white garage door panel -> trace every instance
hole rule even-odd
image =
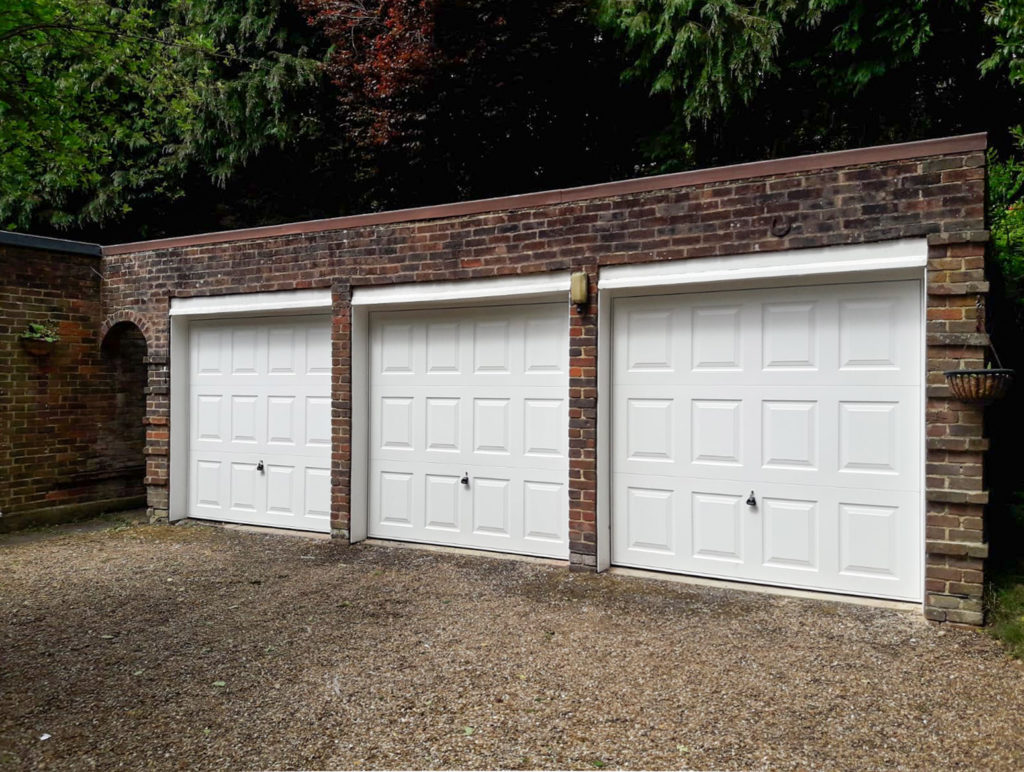
[[[567,315],[563,303],[497,308],[373,313],[371,317],[370,364],[371,374],[369,536],[558,557],[567,556],[568,490],[567,486],[568,362]]]
[[[778,385],[804,385],[811,373],[815,384],[911,385],[920,383],[920,333],[918,283],[912,281],[858,285],[831,285],[824,296],[820,287],[805,287],[763,291],[723,292],[621,299],[615,302],[615,383],[658,386],[663,383]],[[751,301],[748,292],[756,293],[760,299]]]
[[[919,497],[916,493],[865,491],[804,486],[757,485],[757,509],[745,505],[751,487],[738,482],[708,480],[675,487],[664,477],[637,477],[618,487],[613,504],[616,517],[612,547],[617,565],[664,570],[721,578],[892,598],[912,598],[920,593],[919,565],[907,556],[919,549]]]
[[[616,442],[613,447],[617,472],[724,479],[750,479],[751,474],[764,481],[837,486],[861,486],[888,489],[916,489],[921,415],[911,407],[919,401],[919,387],[820,387],[811,393],[795,394],[792,388],[723,387],[719,389],[696,387],[687,389],[686,398],[669,394],[663,386],[633,386],[614,416]]]
[[[921,362],[919,282],[906,281],[620,299],[614,306],[612,561],[617,564],[824,590],[915,600],[921,597]],[[758,506],[745,504],[753,490]]]
[[[189,491],[190,517],[326,532],[330,530],[330,327],[327,318],[289,318],[278,321],[263,319],[193,323],[190,328],[190,406]]]

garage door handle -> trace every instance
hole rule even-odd
[[[256,468],[257,471],[264,472],[264,464],[263,460],[260,460],[257,465]]]
[[[755,492],[752,490],[746,502],[747,506],[756,507],[757,505],[757,501],[755,496]]]
[[[462,485],[469,486],[470,481],[469,478],[468,472],[466,472],[460,481]]]

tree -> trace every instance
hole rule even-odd
[[[283,28],[284,0],[173,0],[165,4],[145,0],[11,0],[0,21],[0,224],[38,230],[110,224],[143,204],[164,204],[186,194],[183,182],[200,168],[204,177],[221,185],[264,149],[291,144],[318,129],[318,119],[302,107],[302,95],[317,88],[318,63],[308,55],[307,39],[314,36],[299,23]]]
[[[148,9],[140,7],[115,8],[94,0],[57,0],[47,3],[18,0],[0,18],[0,58],[0,215],[3,221],[26,227],[38,214],[55,225],[68,225],[80,218],[101,220],[123,210],[129,192],[149,187],[158,188],[167,170],[177,162],[177,155],[166,147],[169,136],[185,133],[197,95],[175,72],[157,67],[159,42],[154,39]]]
[[[987,3],[984,10],[986,24],[995,32],[994,49],[991,55],[982,62],[981,67],[982,72],[987,74],[1005,69],[1008,79],[1017,86],[1024,86],[1024,5],[1006,0]]]
[[[620,48],[596,28],[587,0],[302,0],[302,6],[334,46],[326,69],[337,90],[341,125],[358,150],[363,208],[397,207],[506,194],[599,181],[638,173],[638,144],[646,128],[660,122],[659,100],[650,100],[639,87],[619,85]]]
[[[1024,310],[1024,128],[1019,123],[1009,129],[1016,146],[1002,157],[994,151],[989,154],[989,204],[988,211],[992,240],[992,255],[1002,271],[1005,291],[1018,305],[1018,329]],[[1008,82],[1019,89],[1024,89],[1024,7],[1017,3],[991,2],[985,8],[985,21],[995,32],[993,51],[981,64],[981,72],[991,77],[1005,76]]]
[[[666,169],[689,163],[717,163],[808,152],[986,129],[1004,148],[1010,141],[1005,129],[1021,119],[1024,92],[1006,78],[980,77],[979,66],[995,47],[992,17],[970,0],[896,0],[882,4],[863,0],[599,0],[603,22],[629,45],[631,64],[625,76],[643,82],[650,92],[667,95],[673,102],[673,119],[665,133],[687,136],[697,152],[679,159],[666,152],[659,160]],[[991,5],[1020,20],[1016,2],[1002,0]]]

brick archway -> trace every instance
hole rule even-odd
[[[154,352],[154,335],[151,323],[142,315],[132,310],[122,310],[109,315],[100,327],[100,347],[111,360],[121,359],[120,375],[125,377],[125,388],[116,389],[117,423],[121,431],[120,438],[129,440],[141,463],[140,483],[144,487],[150,519],[166,518],[167,478],[167,389],[166,384],[167,368],[166,357]]]
[[[149,322],[143,316],[132,310],[122,310],[114,313],[108,316],[101,325],[99,333],[99,339],[102,345],[111,329],[116,325],[125,322],[133,324],[142,334],[145,340],[149,352],[152,353],[153,343],[153,339],[150,328]]]
[[[148,379],[148,343],[141,327],[135,319],[126,318],[119,320],[112,319],[104,323],[100,346],[100,362],[108,398],[104,400],[103,419],[97,427],[99,443],[116,462],[103,474],[120,479],[135,497],[145,494],[146,460],[146,410]]]

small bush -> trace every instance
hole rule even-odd
[[[992,591],[990,631],[1006,645],[1010,654],[1019,659],[1024,659],[1024,573],[1009,577],[1003,577],[993,582]]]
[[[1011,504],[1003,510],[1004,516],[998,536],[999,540],[1007,543],[998,556],[1002,559],[992,561],[988,592],[989,627],[992,634],[1005,643],[1011,655],[1019,659],[1024,659],[1024,492],[1016,491]]]

